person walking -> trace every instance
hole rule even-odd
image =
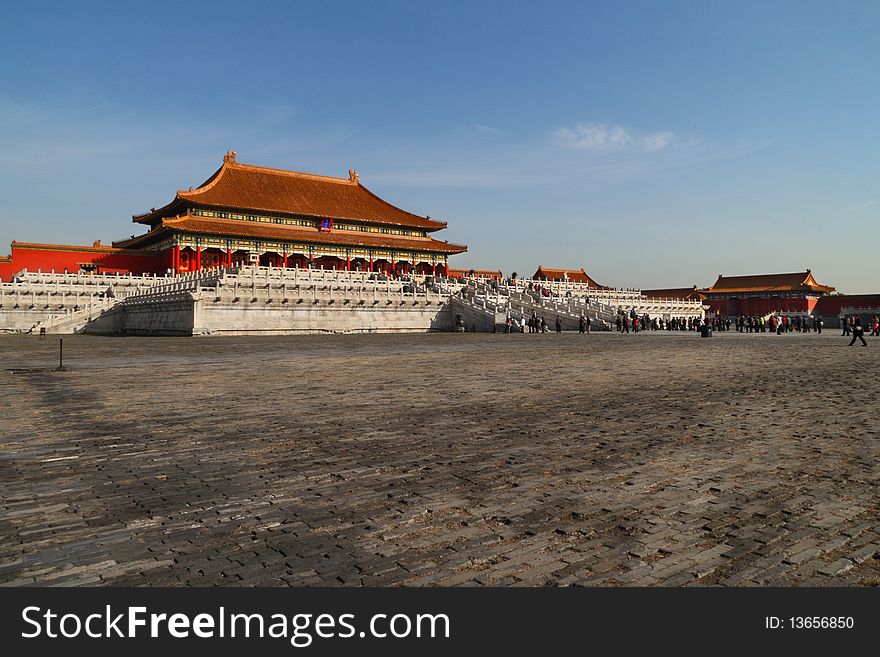
[[[880,336],[880,318],[876,315],[872,317],[872,327],[871,336]]]
[[[849,323],[849,319],[845,316],[841,316],[840,319],[842,330],[842,336],[848,336],[850,332]]]
[[[580,334],[584,334],[586,330],[586,325],[585,318],[582,314],[579,319],[579,332]]]
[[[556,333],[558,334],[562,332],[562,325],[561,320],[559,315],[557,315],[555,321],[555,325]]]
[[[816,332],[821,335],[824,322],[821,316],[818,316],[816,320]]]
[[[867,346],[867,343],[864,339],[863,334],[864,332],[861,323],[861,318],[856,316],[854,323],[852,327],[852,332],[853,336],[849,346],[853,345],[858,338],[861,341],[863,346]]]
[[[585,319],[586,325],[586,333],[589,334],[591,333],[591,319],[588,315]]]

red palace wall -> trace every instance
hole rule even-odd
[[[147,252],[140,253],[132,250],[113,249],[108,247],[83,247],[60,245],[26,245],[13,242],[11,259],[0,259],[0,281],[7,282],[11,281],[14,274],[24,269],[32,271],[78,272],[83,264],[96,264],[98,273],[142,274],[147,273],[162,274],[171,266],[169,253],[158,254]]]
[[[866,294],[864,295],[831,295],[821,298],[816,306],[816,312],[824,317],[833,317],[838,316],[843,308],[880,308],[880,294]]]
[[[449,269],[448,276],[460,280],[469,277],[471,271],[473,271],[475,277],[486,278],[500,281],[502,277],[502,272],[494,270],[483,270],[453,269]]]

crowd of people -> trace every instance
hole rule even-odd
[[[734,330],[741,333],[771,333],[780,334],[790,332],[806,333],[811,332],[821,333],[825,323],[821,317],[817,317],[797,315],[780,315],[772,314],[768,316],[741,316],[733,318],[729,317],[716,316],[709,320],[713,330],[724,331]]]
[[[639,314],[633,309],[628,312],[619,308],[615,318],[615,330],[620,333],[647,331],[699,331],[704,327],[717,331],[734,331],[742,333],[764,333],[781,335],[788,332],[807,333],[812,332],[821,333],[825,322],[821,317],[794,315],[783,315],[726,317],[719,315],[704,319],[697,317],[652,317],[647,314]],[[550,330],[545,316],[533,311],[530,317],[523,316],[518,320],[508,316],[504,333],[544,333]],[[858,338],[865,346],[864,333],[865,329],[859,316],[841,317],[842,336],[852,336],[851,346]],[[875,315],[866,323],[871,336],[880,336],[880,316]],[[590,317],[581,315],[579,319],[579,334],[591,333],[592,321]],[[560,334],[563,329],[561,316],[555,315],[555,331]]]
[[[617,332],[625,333],[645,331],[699,331],[706,322],[698,317],[674,317],[670,318],[652,317],[647,314],[640,315],[633,310],[627,312],[621,309],[616,316],[615,323]],[[505,333],[542,333],[550,331],[550,327],[544,315],[539,316],[535,310],[529,318],[523,316],[518,320],[511,317],[506,318]],[[581,315],[578,321],[578,329],[580,334],[588,334],[592,332],[592,320],[589,316]],[[561,333],[563,329],[562,318],[556,314],[554,325],[556,333]]]
[[[860,326],[864,329],[860,316],[854,315],[840,317],[840,321],[842,330],[842,336],[848,336],[853,333],[855,326]],[[874,315],[867,323],[867,327],[870,331],[870,336],[880,336],[880,317]]]
[[[706,322],[698,317],[672,317],[667,319],[660,317],[652,317],[648,314],[640,315],[633,309],[628,312],[620,308],[615,319],[615,325],[617,332],[624,333],[646,331],[699,331]]]
[[[528,333],[543,333],[549,331],[549,326],[544,315],[539,317],[534,310],[532,314],[528,319],[524,316],[517,320],[509,316],[507,317],[505,327],[505,333],[511,333],[515,332],[526,333],[528,328]],[[590,317],[581,315],[579,319],[579,333],[583,334],[591,332],[592,321]],[[555,331],[560,334],[563,329],[561,316],[556,315],[555,322]]]

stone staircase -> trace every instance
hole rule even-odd
[[[119,304],[123,300],[110,297],[103,297],[76,310],[70,309],[61,313],[54,314],[43,320],[38,321],[29,332],[34,333],[40,333],[43,328],[47,334],[70,334],[83,332],[89,323],[98,319]]]
[[[562,283],[522,280],[509,284],[483,279],[466,279],[455,293],[459,313],[468,315],[476,328],[489,323],[489,330],[501,330],[508,316],[516,322],[534,315],[544,318],[550,327],[554,327],[557,315],[564,330],[578,330],[581,316],[590,319],[592,330],[611,330],[619,313],[633,310],[640,315],[648,314],[653,317],[701,317],[704,311],[700,302],[680,299],[657,299],[644,296],[638,290],[600,289],[577,283]]]
[[[518,323],[523,318],[527,319],[534,314],[545,319],[552,327],[558,314],[564,330],[578,330],[581,316],[589,317],[591,321],[591,328],[595,330],[609,330],[613,322],[614,312],[609,306],[584,298],[564,298],[545,297],[532,291],[497,285],[483,281],[474,281],[461,289],[456,297],[463,308],[468,310],[477,316],[491,317],[494,330],[502,330],[508,316]]]

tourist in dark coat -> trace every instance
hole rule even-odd
[[[863,346],[867,346],[867,342],[865,341],[863,336],[864,332],[861,323],[861,317],[856,317],[853,324],[852,328],[852,332],[853,336],[849,346],[853,345],[858,338],[861,341]]]

